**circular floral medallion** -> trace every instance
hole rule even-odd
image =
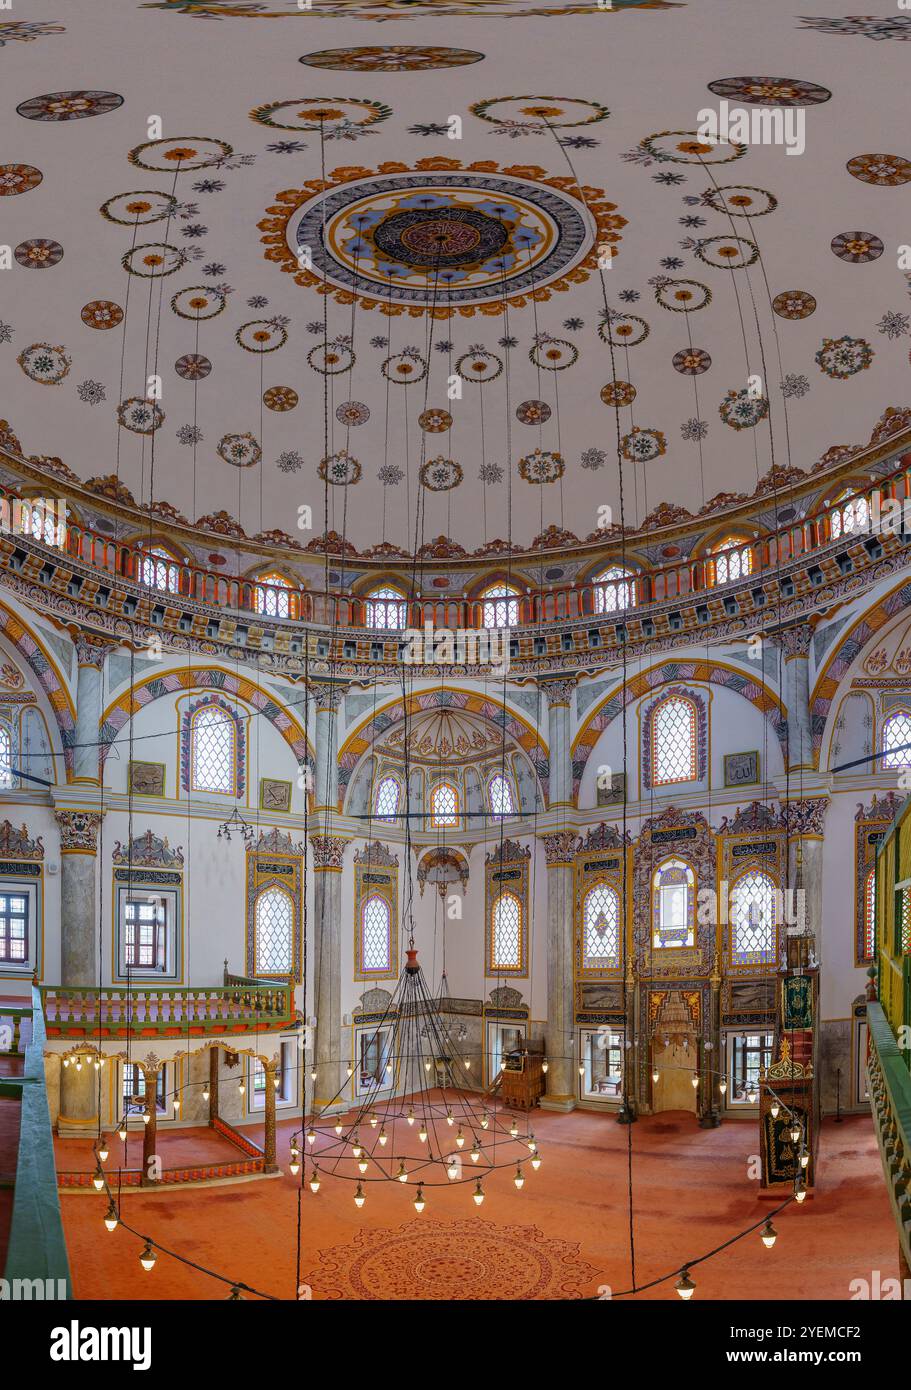
[[[860,181],[878,186],[887,187],[899,186],[911,181],[911,160],[896,155],[875,153],[855,156],[846,165],[848,172]]]
[[[839,234],[831,240],[831,250],[839,259],[856,264],[868,263],[877,259],[883,254],[884,248],[882,240],[873,234],[860,231],[853,231]]]
[[[635,315],[611,311],[607,317],[602,319],[598,330],[601,340],[616,347],[631,347],[639,344],[649,335],[650,329],[646,321]]]
[[[621,452],[623,457],[632,462],[650,462],[666,453],[666,437],[660,430],[648,428],[634,427],[631,432],[624,436],[621,441]]]
[[[656,286],[655,293],[656,302],[662,307],[672,312],[695,312],[708,306],[712,300],[712,293],[708,286],[690,279],[680,279],[676,280],[666,279]]]
[[[420,468],[419,477],[421,484],[429,491],[442,492],[449,491],[457,487],[462,482],[464,474],[460,464],[442,456],[438,456],[424,463]]]
[[[529,353],[529,359],[533,365],[552,371],[563,370],[571,366],[578,360],[579,350],[569,341],[555,338],[542,334]]]
[[[319,344],[309,351],[307,357],[308,363],[314,370],[323,375],[336,375],[349,371],[357,359],[348,341],[344,339],[337,339],[324,344]]]
[[[790,78],[759,76],[748,76],[718,79],[707,84],[709,90],[720,96],[755,104],[784,107],[794,107],[821,104],[831,99],[831,91],[812,82]]]
[[[732,162],[747,154],[747,145],[720,139],[709,142],[698,131],[663,131],[645,138],[639,145],[642,150],[659,162],[668,161],[687,164],[715,164]]]
[[[132,248],[121,257],[122,266],[128,273],[141,278],[161,278],[174,273],[186,264],[187,256],[181,249],[166,243],[149,243]]]
[[[2,164],[0,168],[0,196],[17,196],[31,190],[41,183],[43,176],[40,170],[27,164]]]
[[[521,477],[530,484],[550,484],[560,479],[565,471],[565,462],[559,453],[536,448],[533,452],[519,461],[518,470]]]
[[[870,367],[874,356],[874,351],[866,340],[845,336],[836,340],[825,338],[814,359],[822,371],[830,378],[836,380],[844,380]]]
[[[339,48],[319,51],[303,55],[299,60],[302,64],[334,71],[379,72],[405,72],[435,70],[472,64],[483,60],[484,54],[476,51],[434,46],[389,45]]]
[[[102,204],[99,210],[104,219],[120,225],[142,225],[155,222],[174,215],[178,207],[178,199],[172,195],[155,190],[140,190],[135,192],[115,195]]]
[[[17,360],[23,372],[36,383],[56,385],[64,379],[69,372],[72,362],[62,347],[38,342],[26,348],[19,355]]]
[[[209,286],[191,286],[177,292],[170,301],[172,312],[183,318],[193,320],[204,320],[215,317],[225,309],[227,302],[226,295],[223,290]]]
[[[134,166],[158,172],[192,171],[218,164],[233,154],[233,147],[223,141],[209,137],[181,137],[149,141],[134,148],[127,157]]]
[[[712,362],[711,356],[704,350],[697,348],[688,348],[676,352],[672,360],[673,367],[681,374],[695,376],[703,373],[708,370]]]
[[[64,255],[63,247],[56,241],[43,238],[34,238],[23,242],[16,246],[14,253],[17,263],[25,268],[42,269],[50,268],[58,264]]]
[[[53,93],[31,98],[18,105],[16,109],[19,114],[27,119],[49,122],[56,122],[94,117],[114,110],[122,105],[124,98],[116,93],[103,91],[74,90]]]
[[[366,404],[356,401],[348,401],[340,404],[336,410],[336,418],[343,425],[347,427],[357,427],[366,423],[370,417],[370,410]]]
[[[696,256],[705,263],[715,268],[736,269],[748,267],[758,259],[759,253],[758,246],[752,241],[746,238],[732,235],[711,237],[703,240],[696,249]]]
[[[419,427],[426,433],[435,433],[444,432],[452,427],[452,415],[445,409],[430,407],[421,413],[418,418]]]
[[[247,468],[255,465],[261,460],[261,447],[251,432],[225,434],[219,442],[216,451],[219,457],[224,461],[238,468]]]
[[[571,179],[547,179],[538,167],[511,167],[500,174],[492,161],[480,168],[461,169],[455,159],[420,159],[413,170],[351,179],[350,170],[336,170],[323,191],[289,190],[278,194],[267,218],[259,223],[267,259],[282,264],[300,285],[331,292],[347,305],[355,295],[362,306],[390,313],[430,311],[437,318],[467,315],[482,305],[485,312],[503,314],[507,303],[523,306],[532,293],[539,302],[548,299],[553,289],[584,280],[596,265],[600,244],[617,245],[625,221],[599,190],[587,188],[585,201],[573,191]]]
[[[729,390],[719,407],[719,412],[723,421],[736,430],[754,427],[768,415],[769,405],[767,398],[753,393],[746,387]]]
[[[542,424],[549,420],[552,414],[551,407],[543,401],[537,400],[525,400],[516,409],[516,417],[520,423],[532,426]]]
[[[84,305],[80,315],[82,320],[88,327],[99,330],[106,330],[114,328],[122,322],[124,314],[123,309],[113,301],[95,300]]]
[[[267,389],[263,394],[263,402],[268,409],[283,413],[293,409],[299,404],[299,395],[294,389],[288,386],[274,386]]]
[[[340,128],[366,128],[387,119],[392,115],[392,109],[383,103],[369,99],[306,97],[298,99],[267,103],[255,108],[249,113],[251,119],[267,127],[295,131],[329,133]]]
[[[602,121],[610,115],[609,110],[599,102],[575,97],[510,96],[484,100],[470,105],[469,110],[477,117],[512,129],[545,130],[551,127],[576,127]]]
[[[702,201],[706,206],[730,216],[740,216],[748,218],[766,215],[774,211],[778,205],[778,200],[771,192],[757,187],[745,185],[729,185],[709,188],[702,194]]]
[[[814,312],[817,306],[817,302],[814,296],[805,290],[787,290],[776,295],[773,301],[773,308],[776,314],[786,319],[794,320],[806,318]]]
[[[183,379],[193,381],[204,379],[211,373],[213,363],[206,357],[196,353],[181,356],[175,363],[175,371]]]
[[[420,381],[427,375],[428,364],[416,348],[405,348],[402,352],[387,357],[381,365],[382,375],[389,381],[407,386]]]
[[[289,336],[284,325],[275,321],[255,320],[244,324],[235,332],[235,340],[240,347],[249,352],[258,354],[276,351],[285,345]]]
[[[600,398],[604,404],[617,408],[628,407],[636,398],[637,392],[635,387],[629,382],[618,380],[605,384],[600,391]]]
[[[462,355],[455,361],[455,370],[462,379],[473,384],[482,385],[494,380],[502,374],[504,364],[501,358],[478,345],[469,349],[468,353]]]
[[[333,485],[342,486],[354,485],[359,481],[362,471],[360,463],[345,450],[341,450],[323,459],[318,468],[318,474],[321,479]]]
[[[145,398],[135,397],[124,400],[117,408],[117,418],[120,425],[131,432],[144,435],[151,435],[164,423],[165,415],[158,404]]]

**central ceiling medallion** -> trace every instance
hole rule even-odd
[[[550,178],[539,166],[511,166],[501,170],[489,160],[462,167],[458,161],[431,157],[411,167],[396,163],[383,164],[378,171],[351,167],[336,169],[326,182],[311,180],[304,189],[282,191],[260,225],[268,259],[278,262],[300,284],[331,294],[346,305],[356,298],[363,307],[393,314],[449,316],[503,313],[505,306],[548,299],[553,291],[586,280],[597,261],[598,244],[617,244],[626,221],[600,189],[586,188],[584,199],[574,178]]]

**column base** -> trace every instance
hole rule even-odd
[[[570,1112],[576,1107],[576,1098],[571,1095],[554,1094],[540,1097],[539,1104],[540,1109],[566,1113]]]
[[[717,1110],[711,1109],[699,1119],[699,1127],[704,1130],[713,1129],[719,1127],[722,1122],[721,1117]]]
[[[618,1124],[631,1124],[637,1122],[638,1116],[633,1108],[628,1106],[624,1101],[616,1115],[616,1120]]]
[[[84,1118],[75,1118],[67,1117],[61,1114],[57,1119],[56,1132],[60,1138],[97,1138],[98,1126],[98,1114]]]

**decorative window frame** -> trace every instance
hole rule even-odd
[[[353,858],[355,877],[354,906],[354,981],[397,980],[399,972],[398,872],[399,858],[391,853],[387,846],[376,840],[366,845],[363,851],[355,851]],[[364,964],[362,917],[364,906],[371,897],[380,897],[387,903],[389,910],[389,966],[381,970],[368,970]]]
[[[735,960],[734,938],[735,924],[734,919],[734,896],[738,885],[745,876],[751,874],[762,874],[771,881],[773,896],[773,910],[776,903],[780,903],[782,890],[780,881],[769,865],[749,863],[738,867],[737,877],[728,882],[728,904],[726,933],[727,961],[733,967],[737,967],[744,972],[757,973],[774,971],[777,967],[784,925],[781,920],[774,920],[776,916],[784,916],[773,911],[773,935],[769,961],[739,961]]]
[[[141,868],[130,868],[125,865],[114,867],[111,896],[112,908],[111,975],[112,983],[126,983],[128,979],[134,982],[147,980],[176,985],[183,983],[184,947],[183,904],[183,878],[181,872]],[[152,967],[131,967],[128,977],[125,963],[124,908],[128,899],[136,901],[145,898],[162,899],[166,908],[166,927],[165,970]]]
[[[485,859],[485,956],[484,973],[487,978],[513,977],[526,979],[529,974],[529,916],[528,889],[531,849],[507,838]],[[496,901],[503,892],[511,892],[518,898],[520,906],[519,965],[512,967],[505,967],[494,964],[493,914]]]
[[[405,799],[403,777],[386,767],[376,781],[371,783],[370,813],[373,819],[379,820],[385,823],[393,823],[399,818]],[[391,816],[380,813],[376,808],[380,789],[384,783],[390,781],[394,782],[397,790],[396,812]]]
[[[483,792],[484,808],[490,815],[497,815],[491,803],[491,783],[500,777],[506,783],[513,809],[501,815],[499,819],[505,820],[513,818],[521,814],[517,785],[511,768],[507,766],[487,770],[483,776]]]
[[[192,795],[243,797],[246,789],[246,758],[245,717],[217,693],[212,693],[190,702],[181,713],[180,732],[180,772],[182,789]],[[234,788],[229,793],[216,792],[197,792],[192,786],[193,755],[192,744],[194,719],[199,712],[208,707],[216,707],[228,714],[234,723],[235,731]]]
[[[675,685],[662,689],[658,695],[642,707],[640,728],[641,738],[641,777],[643,788],[660,792],[667,788],[695,787],[707,781],[708,771],[708,702],[698,691],[682,685]],[[692,705],[695,712],[696,776],[685,781],[657,783],[653,781],[654,733],[654,719],[659,706],[672,698],[684,699]]]
[[[911,703],[905,695],[896,699],[894,703],[888,703],[884,700],[877,732],[878,736],[875,743],[876,752],[883,755],[880,764],[881,770],[887,770],[898,769],[911,766],[911,748],[905,755],[906,761],[902,763],[886,763],[884,743],[886,727],[889,721],[898,715],[902,715],[911,723]]]
[[[431,829],[446,829],[457,830],[459,826],[459,819],[462,809],[463,788],[459,787],[459,780],[442,777],[435,781],[429,791],[429,805],[431,825]],[[434,803],[434,799],[438,790],[444,786],[449,787],[454,792],[455,804],[454,812],[455,818],[455,823],[448,821],[437,821]]]
[[[245,944],[246,975],[250,978],[287,980],[292,983],[302,983],[302,883],[303,847],[292,843],[290,836],[276,830],[261,836],[256,847],[246,851],[246,887]],[[260,894],[272,887],[282,888],[291,898],[293,905],[292,948],[292,972],[265,975],[256,972],[256,905]]]
[[[649,917],[650,949],[663,959],[670,952],[683,951],[692,952],[697,946],[696,914],[699,886],[697,871],[685,856],[672,851],[655,864],[650,877],[650,898]],[[692,884],[688,886],[686,921],[687,936],[692,935],[693,939],[692,943],[684,942],[676,946],[664,946],[656,944],[655,937],[660,928],[660,887],[656,892],[656,881],[663,868],[672,863],[680,863],[692,878]]]
[[[855,820],[855,900],[854,907],[855,929],[855,967],[865,967],[876,963],[875,920],[873,950],[870,954],[866,950],[865,933],[866,915],[866,883],[870,868],[876,868],[878,848],[880,844],[888,835],[896,815],[902,804],[902,799],[891,792],[884,798],[877,798],[875,794],[869,808],[859,804]]]
[[[19,745],[21,736],[20,719],[16,718],[13,709],[4,706],[0,711],[0,730],[5,731],[9,740],[9,769],[3,768],[3,759],[0,755],[0,793],[4,792],[8,793],[18,790],[21,786],[20,778],[16,776],[13,770],[16,766],[19,756]],[[4,780],[8,775],[9,781]]]
[[[788,877],[787,854],[787,835],[781,827],[781,819],[771,809],[755,801],[743,812],[739,812],[732,823],[738,829],[732,834],[725,833],[726,817],[719,831],[721,842],[721,892],[727,884],[728,904],[730,909],[734,886],[744,874],[751,871],[767,873],[780,892]],[[768,964],[735,962],[733,948],[733,924],[728,910],[723,919],[722,947],[725,977],[768,976],[776,973],[784,939],[785,923],[778,921],[773,960]]]
[[[623,848],[618,842],[617,846],[596,850],[589,850],[577,855],[574,861],[574,953],[575,975],[578,980],[620,978],[622,973],[623,941],[625,936],[627,951],[632,947],[629,938],[629,905],[632,882],[632,847],[626,847],[627,865],[626,881],[627,891],[627,904],[623,900]],[[585,961],[585,903],[588,893],[599,884],[604,884],[615,891],[619,906],[620,952],[616,966],[586,966]]]

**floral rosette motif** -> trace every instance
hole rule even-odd
[[[755,263],[759,255],[758,246],[751,240],[738,236],[717,236],[703,239],[695,249],[696,257],[713,268],[734,269],[745,268]]]
[[[386,380],[406,386],[416,384],[426,376],[428,369],[427,362],[416,348],[407,347],[399,353],[387,357],[381,365],[381,373]]]
[[[556,338],[546,334],[541,334],[529,353],[529,360],[537,367],[552,371],[564,370],[570,367],[579,359],[579,349],[569,341]]]
[[[831,90],[809,81],[783,77],[755,76],[721,78],[708,83],[708,89],[717,95],[754,104],[782,107],[797,107],[820,104],[831,100]]]
[[[666,277],[660,277],[655,284],[655,300],[663,308],[672,312],[688,313],[702,310],[712,302],[712,290],[701,282],[689,279],[673,279]]]
[[[30,98],[18,105],[16,109],[19,114],[27,119],[48,122],[57,122],[94,117],[114,110],[123,104],[124,97],[112,92],[88,90],[73,90],[47,94]]]
[[[482,385],[492,381],[501,375],[504,363],[500,357],[487,351],[482,345],[469,346],[468,352],[459,357],[455,363],[455,370],[462,379],[469,383]]]
[[[191,381],[202,380],[210,374],[212,369],[212,363],[206,356],[192,352],[181,357],[175,362],[175,372],[183,379]]]
[[[516,418],[522,423],[531,426],[544,424],[550,419],[552,412],[550,406],[541,400],[528,400],[521,403],[516,409]]]
[[[283,323],[276,320],[253,320],[242,325],[235,333],[235,342],[244,350],[255,354],[270,353],[278,350],[285,345],[288,339],[287,330]]]
[[[860,231],[854,231],[837,234],[830,243],[832,252],[841,260],[855,264],[864,264],[876,260],[883,254],[884,245],[881,239],[873,234]]]
[[[36,187],[42,182],[43,176],[40,170],[27,164],[1,164],[0,169],[0,196],[18,196]]]
[[[605,384],[600,391],[600,398],[605,405],[616,408],[629,407],[637,397],[637,389],[630,383],[619,379]]]
[[[148,141],[129,151],[128,159],[134,166],[157,172],[193,171],[221,163],[233,155],[233,147],[223,141],[210,137],[176,137]]]
[[[269,128],[315,133],[322,131],[328,135],[341,130],[352,134],[389,118],[393,110],[385,103],[363,98],[327,98],[308,97],[262,104],[249,112],[250,119]]]
[[[56,241],[44,238],[32,238],[17,245],[13,254],[18,264],[25,268],[41,270],[57,265],[64,255],[63,247]]]
[[[320,343],[308,352],[307,359],[309,365],[320,374],[328,376],[341,374],[351,369],[357,358],[346,338],[337,338],[324,344]]]
[[[836,340],[825,338],[814,359],[816,363],[827,376],[834,380],[844,380],[870,367],[874,356],[874,351],[868,341],[845,336]]]
[[[604,342],[616,347],[629,347],[637,345],[649,337],[650,329],[646,321],[636,315],[610,311],[606,314],[602,310],[602,319],[598,329],[599,336]]]
[[[472,64],[483,60],[484,54],[476,51],[434,46],[392,45],[351,47],[318,51],[304,55],[299,60],[302,64],[334,71],[379,72],[403,72],[435,70]]]
[[[69,372],[72,362],[61,346],[55,346],[45,343],[37,343],[26,348],[19,354],[17,361],[23,372],[35,383],[55,385],[60,383]]]
[[[737,430],[755,427],[769,414],[769,402],[764,396],[751,393],[749,388],[730,389],[719,407],[719,413],[724,423]]]
[[[343,449],[323,459],[318,467],[318,474],[321,479],[335,486],[345,486],[357,484],[361,476],[362,470],[359,461]]]
[[[520,475],[527,483],[540,485],[554,483],[562,477],[565,471],[565,462],[559,453],[536,448],[532,453],[519,460],[518,469]]]
[[[123,309],[113,301],[95,300],[88,303],[82,308],[80,315],[82,322],[92,329],[101,330],[113,329],[123,321]]]
[[[846,165],[848,172],[857,179],[866,183],[882,187],[896,187],[911,181],[911,160],[897,155],[876,153],[854,156]]]
[[[446,409],[429,407],[418,416],[418,424],[424,433],[440,433],[452,428],[452,416]]]
[[[667,448],[665,436],[660,430],[636,426],[621,439],[621,455],[630,462],[649,462],[665,454]]]
[[[461,484],[464,474],[461,465],[454,461],[443,456],[439,456],[424,463],[421,467],[419,475],[421,484],[429,491],[440,492],[450,491]]]
[[[778,199],[770,192],[758,187],[746,185],[728,185],[708,188],[702,195],[702,203],[713,210],[731,216],[750,218],[768,215],[778,207]]]
[[[227,303],[227,296],[223,289],[211,286],[191,286],[177,292],[170,300],[172,311],[180,317],[195,321],[201,321],[212,318],[224,311]]]
[[[286,386],[275,386],[266,389],[262,398],[264,403],[268,409],[278,412],[284,412],[294,409],[299,403],[299,395],[293,388]]]
[[[785,290],[774,297],[773,302],[774,312],[783,318],[790,320],[798,320],[808,317],[816,310],[817,302],[814,296],[806,290]]]
[[[181,249],[166,243],[147,243],[130,249],[121,257],[121,264],[129,274],[142,278],[161,278],[174,273],[187,263],[187,254]]]
[[[366,423],[370,417],[370,411],[367,405],[358,401],[348,401],[340,404],[336,410],[336,419],[344,426],[349,428],[358,427]]]
[[[251,432],[225,434],[219,442],[216,449],[218,456],[227,463],[238,468],[250,468],[261,460],[261,447]]]
[[[143,435],[151,435],[164,423],[165,415],[160,406],[153,401],[140,397],[126,398],[117,408],[117,418],[120,425],[131,432]]]
[[[535,133],[555,128],[584,126],[608,119],[610,110],[597,101],[577,97],[529,96],[509,96],[486,99],[471,105],[469,109],[472,114],[481,119],[503,127],[510,131],[524,131]]]
[[[697,348],[687,348],[676,352],[671,362],[676,371],[684,375],[697,376],[708,370],[712,362],[712,358],[705,350]]]
[[[115,195],[103,203],[99,210],[104,219],[118,225],[132,226],[149,224],[174,216],[178,207],[178,199],[172,195],[155,190],[139,190],[139,191]]]
[[[697,131],[663,131],[647,137],[640,142],[640,150],[648,157],[658,162],[667,161],[686,164],[715,164],[732,162],[746,155],[748,147],[744,144],[722,139],[710,142]]]

